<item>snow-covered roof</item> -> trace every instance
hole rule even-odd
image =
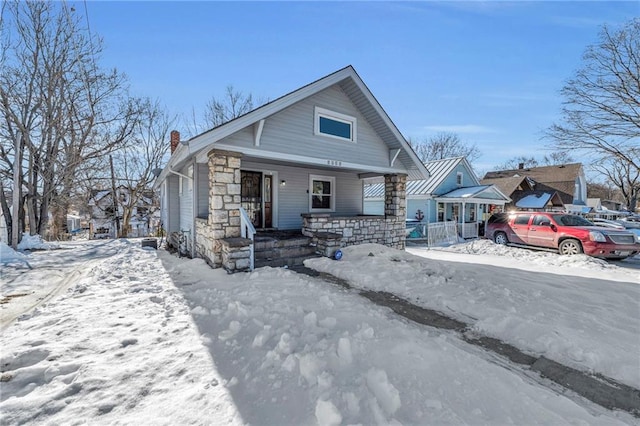
[[[542,192],[540,193],[533,193],[525,196],[519,200],[515,203],[516,207],[526,209],[539,209],[544,208],[551,199],[554,194],[546,192]]]

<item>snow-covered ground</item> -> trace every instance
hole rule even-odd
[[[516,366],[459,339],[456,334],[414,324],[344,288],[284,269],[262,268],[251,273],[230,275],[210,268],[200,259],[180,259],[164,251],[141,247],[139,239],[60,243],[60,249],[20,255],[0,245],[2,271],[0,412],[3,424],[302,424],[637,424],[639,420],[624,412],[609,411],[545,381],[536,374]],[[635,259],[613,264],[586,257],[568,258],[477,241],[436,251],[415,247],[403,252],[373,245],[345,248],[343,260],[315,259],[306,264],[344,278],[357,287],[388,291],[471,324],[479,333],[500,338],[532,354],[544,356],[582,370],[598,372],[635,387],[640,387],[640,272]]]

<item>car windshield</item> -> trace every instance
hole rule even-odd
[[[594,224],[586,219],[580,216],[576,215],[553,215],[554,220],[560,225],[565,226],[594,226]]]

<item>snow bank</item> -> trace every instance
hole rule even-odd
[[[31,235],[24,233],[20,242],[17,247],[18,250],[44,250],[57,249],[61,246],[57,243],[45,242],[40,235]]]

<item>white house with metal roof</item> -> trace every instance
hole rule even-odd
[[[409,180],[406,187],[407,195],[407,219],[409,224],[417,222],[423,225],[408,235],[417,237],[428,236],[428,228],[436,229],[438,223],[453,222],[457,224],[456,228],[459,235],[465,238],[477,237],[484,223],[492,211],[503,210],[506,203],[510,202],[510,198],[504,194],[495,185],[481,185],[473,170],[465,157],[456,157],[426,162],[425,166],[429,172],[430,178],[421,180]],[[377,183],[365,185],[365,213],[372,214],[379,214],[384,205],[383,200],[384,186]]]
[[[381,106],[353,68],[348,66],[186,141],[181,141],[178,132],[172,132],[172,156],[158,177],[156,185],[161,191],[161,207],[163,226],[170,235],[174,235],[188,255],[204,257],[212,266],[236,270],[251,269],[253,260],[253,235],[256,230],[301,230],[303,234],[312,238],[322,254],[331,255],[337,247],[365,242],[375,242],[404,249],[405,193],[406,179],[425,179],[429,173]],[[377,217],[364,217],[363,187],[366,178],[385,182],[385,211]]]

